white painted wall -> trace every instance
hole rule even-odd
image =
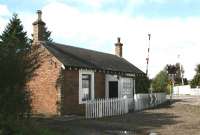
[[[106,74],[105,79],[105,88],[106,98],[109,98],[109,81],[117,81],[118,83],[118,97],[120,98],[125,96],[126,94],[127,96],[127,98],[133,98],[133,93],[134,83],[133,78],[123,77],[115,75]],[[131,82],[131,87],[127,89],[128,88],[123,87],[125,82]]]
[[[113,75],[107,74],[105,76],[105,88],[106,86],[105,90],[106,98],[109,98],[109,81],[119,81],[119,79],[118,79],[117,75]],[[119,82],[118,83],[118,94],[119,96],[119,91],[120,87],[121,87]]]
[[[173,95],[200,95],[200,88],[191,88],[190,85],[186,85],[182,86],[175,86],[173,89]]]
[[[126,96],[128,98],[133,98],[133,78],[124,77],[120,77],[120,81],[121,85],[119,86],[121,86],[120,93],[120,97],[125,97]],[[127,85],[128,82],[128,87]]]

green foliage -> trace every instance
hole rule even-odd
[[[161,72],[157,74],[155,78],[153,79],[152,83],[152,87],[154,92],[167,92],[168,90],[168,84],[169,80],[168,82],[168,76],[166,72],[167,71],[161,71]]]
[[[19,49],[23,50],[29,47],[30,44],[29,43],[30,39],[28,39],[27,34],[27,33],[23,31],[23,25],[22,25],[20,20],[17,15],[18,14],[13,14],[13,16],[9,23],[6,27],[1,36],[0,37],[1,41],[6,44],[10,46],[10,47],[14,47],[15,49]]]
[[[47,27],[44,27],[44,40],[48,42],[53,42],[53,39],[51,37],[51,33],[52,32],[48,31]]]
[[[191,85],[192,88],[197,88],[195,87],[200,86],[200,64],[198,64],[195,70],[196,72],[196,73],[193,78],[190,85]]]
[[[23,27],[20,20],[16,14],[14,14],[12,18],[0,37],[1,42],[0,45],[0,78],[0,110],[1,118],[6,119],[8,118],[17,119],[24,116],[25,114],[29,113],[30,106],[29,105],[29,94],[24,88],[26,80],[26,67],[28,62],[25,56],[26,56],[28,51],[29,51],[30,45],[29,39],[27,37],[26,32],[23,31]]]
[[[15,120],[21,118],[27,117],[27,114],[30,114],[30,94],[25,86],[26,82],[30,79],[34,70],[38,67],[37,62],[37,58],[39,54],[33,51],[35,48],[32,50],[31,47],[30,39],[28,38],[26,33],[23,29],[23,25],[22,25],[20,20],[17,15],[15,13],[5,29],[0,37],[0,78],[0,116],[1,114],[0,120],[5,120],[10,119]]]
[[[177,70],[176,71],[176,72],[174,80],[175,81],[175,85],[182,85],[182,78],[184,73],[184,69],[182,65],[179,64],[181,63],[176,63],[176,65],[175,65]],[[186,85],[188,84],[188,82],[187,78],[183,78],[183,84]]]
[[[58,134],[47,128],[41,127],[36,123],[32,121],[17,121],[13,122],[9,121],[10,122],[6,121],[3,121],[5,122],[1,122],[0,129],[0,135],[58,135]]]
[[[27,33],[23,30],[23,26],[16,13],[13,16],[0,37],[0,135],[56,135],[47,129],[40,128],[36,128],[26,124],[22,123],[25,118],[29,118],[31,108],[30,105],[31,100],[29,91],[25,84],[29,81],[34,75],[34,71],[40,66],[39,57],[42,52],[39,46],[31,46],[31,40],[27,37]],[[52,41],[50,37],[51,32],[47,31],[46,34],[46,39],[50,42]]]
[[[149,77],[148,79],[145,75],[144,77],[136,77],[135,85],[136,91],[136,93],[148,93],[149,91],[150,86],[150,82]]]
[[[180,63],[176,63],[175,65],[167,65],[165,69],[165,72],[166,70],[168,74],[174,74],[174,81],[175,85],[182,85],[182,79],[184,72],[184,70],[182,65],[180,65]],[[184,85],[187,85],[188,83],[187,79],[185,78],[183,78],[183,81]]]
[[[175,79],[174,77],[175,83],[175,85],[181,85],[182,83],[182,77],[181,76],[184,72],[183,67],[179,64],[181,63],[176,63],[176,66],[175,64],[177,71],[176,69]],[[181,67],[180,68],[180,66],[181,66]]]

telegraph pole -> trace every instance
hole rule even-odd
[[[148,33],[148,51],[146,61],[147,62],[146,69],[146,75],[148,79],[149,73],[148,74],[149,67],[149,61],[150,47],[150,43],[151,35],[152,34]],[[149,92],[152,93],[152,87],[150,85],[150,89]]]
[[[149,63],[149,58],[150,48],[150,44],[151,34],[149,32],[148,37],[148,42],[149,40],[148,45],[149,45],[148,48],[148,54],[146,60],[147,61],[146,72],[147,77],[148,77],[148,73]]]
[[[180,54],[178,54],[177,58],[178,57],[179,64],[180,68],[179,66],[180,70],[180,74],[181,80],[182,85],[184,85],[183,74],[182,69],[183,71],[181,63]]]

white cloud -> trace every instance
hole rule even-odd
[[[101,7],[101,6],[104,1],[105,0],[83,0],[85,1],[81,1],[81,2],[90,6],[98,8]],[[106,0],[108,1],[110,0]],[[79,0],[79,2],[80,2],[80,1]]]
[[[158,20],[160,19],[148,19],[141,17],[132,17],[120,14],[120,15],[113,13],[100,13],[96,12],[92,13],[81,13],[78,9],[70,7],[67,5],[59,3],[52,3],[47,5],[43,8],[44,18],[46,22],[49,29],[53,31],[53,36],[57,42],[63,41],[70,44],[111,53],[115,52],[114,51],[114,43],[116,42],[116,38],[119,36],[121,37],[124,44],[123,48],[124,57],[140,68],[145,71],[146,66],[146,62],[145,60],[147,55],[148,39],[147,35],[149,31],[152,34],[150,56],[150,62],[149,71],[151,77],[155,76],[159,71],[163,69],[166,64],[175,64],[176,62],[181,60],[186,72],[185,75],[190,78],[194,75],[194,69],[196,64],[200,63],[200,56],[196,54],[198,54],[200,40],[198,36],[200,35],[200,18],[194,18],[182,19],[178,18],[166,19]],[[181,55],[181,59],[177,61],[177,56],[179,54]]]
[[[10,15],[10,13],[7,6],[5,5],[1,5],[0,3],[0,16],[6,16]]]
[[[132,6],[136,5],[134,6],[139,5],[143,4],[147,2],[154,3],[163,4],[167,2],[169,2],[169,0],[130,0],[128,1],[130,5],[131,4]]]
[[[7,6],[5,5],[1,5],[0,3],[0,35],[1,33],[4,29],[6,25],[6,24],[8,21],[8,19],[6,17],[10,15],[10,11],[9,11]]]
[[[92,12],[88,13],[82,12],[76,8],[59,2],[52,2],[43,7],[43,18],[47,25],[48,29],[52,31],[52,35],[55,41],[62,43],[69,44],[110,53],[114,53],[114,43],[119,35],[123,44],[123,56],[135,65],[144,71],[146,67],[146,61],[148,42],[148,35],[149,31],[152,35],[151,41],[150,60],[149,71],[150,77],[154,77],[159,71],[163,69],[166,64],[174,64],[178,61],[181,61],[185,69],[185,76],[191,79],[194,74],[194,69],[196,64],[200,63],[200,55],[198,55],[200,40],[199,36],[200,34],[200,18],[194,17],[183,19],[178,18],[164,19],[149,19],[142,17],[135,17],[125,14],[120,14],[108,12]],[[33,13],[19,13],[20,18],[21,18],[26,30],[28,30],[29,36],[32,32],[32,23],[36,18],[36,14],[33,18]],[[179,53],[181,56],[179,60],[176,58]],[[141,3],[141,0],[137,1]]]

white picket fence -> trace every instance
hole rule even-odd
[[[150,108],[155,107],[158,105],[167,101],[166,97],[166,93],[153,93],[151,94],[135,94],[134,99],[132,98],[118,98],[100,99],[90,100],[86,101],[85,106],[85,115],[86,119],[93,118],[99,118],[109,116],[121,115],[125,114],[129,112],[129,110],[139,111]]]
[[[167,101],[166,97],[166,93],[153,93],[151,94],[135,94],[134,101],[134,110],[137,111],[138,111],[150,108],[155,107],[158,105],[163,103]]]
[[[86,119],[93,118],[99,118],[109,116],[122,115],[128,113],[128,108],[129,100],[126,98],[110,98],[108,99],[102,99],[90,100],[86,102],[85,107],[85,115]]]

